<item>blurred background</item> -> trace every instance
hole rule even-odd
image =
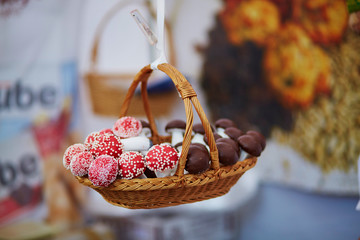
[[[110,127],[117,118],[121,104],[135,74],[156,59],[157,53],[154,46],[150,45],[130,14],[136,8],[156,32],[156,0],[110,0],[106,1],[84,0],[0,0],[0,239],[356,239],[360,238],[360,215],[356,208],[359,198],[358,160],[360,152],[360,11],[358,1],[332,0],[166,0],[165,44],[167,60],[185,76],[194,88],[210,122],[223,118],[233,119],[242,131],[257,130],[267,138],[267,145],[256,166],[245,174],[227,195],[206,201],[154,210],[131,210],[110,205],[98,193],[81,185],[62,164],[63,154],[68,145],[82,142],[89,133]],[[184,105],[168,77],[156,70],[150,79],[148,89],[151,107],[160,133],[164,134],[164,126],[169,120],[180,118],[185,120]],[[147,119],[142,110],[140,93],[136,93],[133,99],[128,114],[141,119]]]

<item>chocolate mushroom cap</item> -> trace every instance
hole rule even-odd
[[[219,134],[215,133],[214,132],[214,137],[215,141],[220,138],[222,138]],[[204,135],[204,141],[208,146],[208,139],[206,135]]]
[[[186,122],[182,120],[176,119],[178,120],[173,120],[167,123],[167,124],[165,127],[165,131],[170,134],[171,134],[171,143],[172,145],[176,145],[178,142],[182,142],[183,140],[186,127]]]
[[[146,121],[144,120],[140,120],[141,124],[142,124],[142,128],[150,128],[150,124]]]
[[[173,120],[167,123],[166,127],[165,125],[165,129],[168,133],[171,129],[185,129],[186,127],[186,122],[182,120],[176,119],[177,120]]]
[[[200,143],[191,143],[191,145],[196,146],[197,146],[203,150],[201,151],[208,151],[206,147],[204,147],[206,146]]]
[[[224,165],[232,165],[236,163],[238,161],[239,157],[239,156],[236,150],[229,144],[225,142],[217,142],[216,145],[218,150],[219,156],[219,162]]]
[[[257,141],[261,144],[262,150],[263,151],[265,149],[266,145],[266,138],[260,133],[256,131],[252,130],[246,132],[247,135],[251,135],[256,138]]]
[[[205,130],[202,124],[201,123],[197,123],[193,125],[193,130],[195,133],[204,134],[205,134]],[[210,126],[213,132],[215,131],[215,128],[212,126]]]
[[[234,139],[226,138],[220,138],[216,140],[216,143],[221,142],[226,143],[231,145],[238,154],[239,156],[240,154],[240,147],[237,141],[232,140]]]
[[[190,144],[188,153],[187,157],[187,161],[185,166],[185,170],[189,172],[191,174],[198,174],[206,171],[210,166],[210,156],[208,151],[204,145],[198,144]]]
[[[225,129],[224,133],[232,139],[236,141],[241,135],[244,135],[244,132],[241,130],[235,127],[229,127]]]
[[[237,140],[240,146],[244,151],[253,156],[257,156],[256,157],[260,156],[262,151],[262,147],[260,143],[257,141],[255,137],[251,135],[246,134],[241,136],[237,139]]]
[[[202,124],[200,123],[195,124],[193,126],[193,130],[195,133],[204,134],[205,134],[205,130]]]
[[[225,129],[229,127],[237,127],[234,121],[231,120],[227,118],[220,118],[222,119],[218,119],[215,123],[215,127],[217,128],[221,128]]]

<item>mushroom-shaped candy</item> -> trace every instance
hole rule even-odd
[[[200,123],[198,123],[193,125],[193,132],[195,133],[193,137],[191,142],[194,143],[199,143],[204,145],[205,147],[206,145],[206,144],[204,140],[205,132],[205,130],[202,124]],[[212,130],[214,131],[213,127],[211,125]]]
[[[219,156],[219,162],[224,165],[232,165],[238,161],[239,157],[238,153],[231,144],[225,142],[217,141],[216,144],[218,150]]]
[[[247,134],[241,136],[237,139],[240,146],[245,152],[252,156],[256,156],[257,157],[261,155],[262,149],[260,142],[258,142],[254,136]]]
[[[217,139],[222,138],[219,134],[215,133],[214,133],[213,137],[214,135],[214,139],[216,142]],[[208,143],[208,139],[206,135],[205,134],[203,139],[206,144],[209,145]]]
[[[90,165],[93,160],[93,156],[90,152],[86,151],[87,152],[83,152],[79,153],[72,157],[70,165],[70,170],[74,176],[83,176],[88,174],[88,170]]]
[[[121,178],[126,179],[131,179],[136,178],[142,175],[145,171],[145,161],[143,155],[137,152],[131,151],[130,152],[126,152],[121,155],[119,159],[119,174]]]
[[[225,134],[231,139],[235,141],[242,135],[244,135],[244,132],[241,130],[235,127],[229,127],[224,130],[224,134]]]
[[[177,152],[173,147],[168,144],[162,143],[163,144],[158,144],[151,147],[148,152],[145,158],[146,162],[146,165],[150,170],[155,172],[158,177],[160,176],[164,176],[169,175],[172,169],[175,168],[178,162],[179,158],[179,156]]]
[[[88,172],[89,180],[96,186],[106,187],[112,183],[113,182],[114,182],[117,177],[118,173],[118,160],[111,156],[106,155],[102,155],[94,159],[91,163]]]
[[[79,153],[84,152],[87,150],[85,145],[83,144],[77,143],[68,147],[65,151],[63,158],[63,164],[66,169],[68,169],[70,168],[70,164],[72,159],[75,155]]]
[[[215,123],[215,126],[218,134],[222,136],[223,137],[227,137],[227,136],[224,132],[226,128],[231,127],[236,127],[236,123],[231,120],[227,118],[220,118],[222,119],[218,119]]]
[[[207,149],[204,145],[200,144],[193,143],[191,144],[190,144],[188,153],[187,157],[187,161],[185,167],[185,169],[188,173],[193,174],[198,174],[206,171],[210,166],[210,157],[209,153]]]
[[[186,126],[186,122],[182,121],[184,120],[177,120],[179,119],[171,121],[165,126],[165,129],[167,133],[171,134],[171,145],[174,146],[178,143],[183,141],[183,137],[185,130]]]
[[[250,130],[245,133],[248,135],[252,135],[260,144],[262,148],[262,152],[265,149],[266,145],[266,139],[262,134],[258,132],[253,130]]]
[[[100,155],[107,154],[113,156],[117,158],[121,155],[123,151],[145,151],[149,149],[152,145],[151,140],[144,136],[140,136],[120,139],[121,138],[112,133],[104,132],[93,132],[87,137],[85,141],[85,145],[95,157]]]
[[[133,117],[127,116],[123,117],[122,117],[116,121],[113,127],[113,130],[114,134],[122,138],[134,137],[139,135],[142,129],[142,125],[140,121]]]
[[[223,143],[230,144],[237,153],[239,157],[241,153],[240,147],[237,141],[232,140],[234,139],[228,138],[220,138],[216,140],[216,143],[221,143],[219,142]]]
[[[123,148],[124,146],[119,137],[113,134],[109,133],[91,133],[93,134],[89,135],[85,141],[85,144],[88,148],[90,152],[94,157],[98,157],[102,155],[109,155],[115,157],[113,158],[118,158],[123,152]]]

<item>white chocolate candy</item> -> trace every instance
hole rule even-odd
[[[223,128],[218,128],[216,129],[218,134],[222,137],[225,138],[229,138],[229,136],[225,134],[225,129]]]
[[[136,137],[132,137],[124,139],[121,139],[122,144],[123,142],[124,147],[124,151],[146,151],[152,146],[152,142],[146,137],[142,136],[138,136]]]
[[[186,126],[186,122],[185,122],[181,120],[172,120],[174,121],[170,121],[165,127],[165,129],[167,133],[171,134],[171,145],[174,146],[178,143],[183,141],[184,134]]]
[[[206,146],[206,144],[204,140],[204,135],[199,133],[195,133],[195,134],[192,139],[191,142],[192,143],[198,143],[202,144]]]

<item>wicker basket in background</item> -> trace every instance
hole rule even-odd
[[[133,1],[121,1],[107,12],[101,20],[96,30],[91,52],[90,70],[85,73],[83,77],[89,91],[89,95],[91,102],[92,109],[95,114],[107,116],[117,116],[122,104],[133,77],[137,73],[107,73],[101,72],[97,69],[98,59],[99,45],[101,37],[110,19],[116,15],[123,7],[132,2]],[[175,88],[173,91],[169,90],[165,92],[149,95],[149,100],[153,107],[152,111],[155,116],[166,116],[170,114],[173,106],[178,98]],[[169,49],[168,54],[169,61],[172,65],[176,66],[175,62],[176,60],[172,30],[169,23],[165,20],[165,27],[167,35]],[[142,116],[143,112],[138,106],[142,105],[141,95],[134,95],[132,102],[132,106],[127,114],[134,116]],[[154,14],[148,2],[144,2],[152,17]]]
[[[189,82],[185,78],[176,68],[169,64],[164,63],[157,66],[159,70],[167,74],[172,80],[178,92],[181,96],[184,104],[186,116],[186,126],[182,148],[182,150],[176,172],[174,176],[158,178],[134,179],[129,180],[125,179],[117,179],[107,187],[98,187],[93,185],[87,177],[76,177],[80,183],[92,188],[101,194],[106,201],[115,205],[133,209],[148,209],[172,206],[204,200],[220,196],[226,194],[230,189],[246,171],[254,167],[257,161],[256,157],[249,158],[238,162],[230,166],[220,166],[219,162],[218,153],[213,134],[210,124],[198,100],[196,93]],[[210,151],[211,161],[211,168],[202,174],[184,174],[184,170],[192,135],[193,119],[193,109],[194,107],[205,130]],[[152,133],[151,141],[155,144],[170,141],[170,136],[161,136],[158,134],[147,93],[147,83],[150,76],[153,71],[148,64],[135,77],[123,101],[120,112],[120,117],[129,115],[129,109],[130,103],[134,98],[135,89],[141,82],[141,97],[145,112],[149,122]],[[112,101],[118,101],[116,98]]]

